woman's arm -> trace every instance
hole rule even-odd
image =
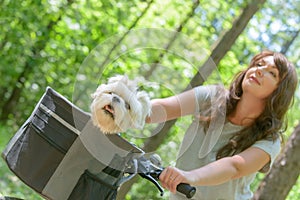
[[[239,178],[250,174],[255,172],[259,170],[266,164],[270,161],[270,156],[266,152],[259,148],[254,147],[250,147],[241,153],[237,155],[231,157],[227,157],[220,159],[205,166],[194,170],[186,171],[180,170],[174,167],[167,167],[162,173],[159,178],[160,178],[163,187],[168,189],[175,194],[176,191],[176,186],[180,183],[188,183],[192,185],[199,186],[219,185],[233,179]]]
[[[155,99],[151,101],[152,108],[150,116],[146,118],[146,123],[159,123],[163,122],[180,117],[185,115],[192,114],[195,112],[195,95],[194,90],[189,90],[178,95],[166,98],[160,99]]]

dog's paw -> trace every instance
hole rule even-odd
[[[144,91],[138,91],[137,93],[137,97],[139,104],[140,102],[141,110],[140,117],[137,121],[136,126],[136,128],[141,129],[144,127],[146,119],[151,113],[151,103],[149,95]]]

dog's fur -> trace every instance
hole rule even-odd
[[[92,120],[94,125],[99,127],[103,133],[109,134],[116,133],[124,132],[129,128],[133,128],[142,129],[144,126],[146,117],[150,115],[151,109],[150,99],[148,95],[145,91],[138,91],[137,89],[138,79],[133,80],[129,80],[126,75],[117,75],[109,79],[107,84],[102,84],[97,88],[96,92],[92,94],[93,100],[91,106]]]

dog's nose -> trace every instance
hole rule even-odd
[[[113,103],[114,102],[120,103],[120,99],[118,97],[114,96],[112,99]]]

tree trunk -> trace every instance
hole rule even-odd
[[[164,51],[164,52],[168,52],[168,51],[173,44],[175,40],[176,40],[178,36],[182,31],[182,29],[190,19],[194,16],[195,12],[195,10],[199,5],[199,0],[195,0],[192,6],[190,13],[189,12],[185,18],[175,30],[174,35],[171,36],[170,39],[167,44],[163,47]],[[158,59],[154,61],[152,65],[151,66],[150,70],[149,70],[143,75],[146,80],[149,79],[149,78],[155,70],[159,65],[159,64],[163,58],[165,54],[166,53],[161,53],[158,57]]]
[[[208,59],[203,65],[200,69],[200,73],[196,74],[191,81],[190,86],[194,87],[203,83],[204,81],[203,77],[200,76],[203,74],[208,75],[216,68],[210,67],[213,66],[217,66],[222,58],[223,58],[230,48],[231,48],[238,37],[242,32],[253,16],[265,2],[267,0],[257,0],[253,1],[250,1],[250,2],[243,10],[242,14],[234,21],[231,29],[224,34],[216,45],[211,54],[211,59]]]
[[[199,69],[200,73],[197,73],[191,81],[187,89],[194,86],[203,84],[204,80],[201,76],[202,72],[207,72],[206,75],[209,75],[215,68],[211,66],[217,66],[222,58],[226,55],[227,51],[231,48],[235,41],[245,28],[248,23],[253,16],[259,9],[262,4],[265,3],[265,0],[256,0],[250,2],[243,10],[243,11],[239,18],[233,22],[232,28],[226,32],[222,38],[218,42],[215,46],[212,52],[210,57]],[[176,120],[172,120],[165,123],[163,129],[159,124],[157,128],[159,130],[158,134],[155,129],[154,132],[157,134],[149,138],[145,141],[143,148],[144,152],[152,152],[156,150],[162,143],[167,134],[173,125],[175,124]],[[117,198],[118,200],[125,199],[125,196],[132,186],[137,180],[137,178],[131,180],[125,184],[121,187]]]
[[[287,41],[282,47],[281,53],[283,54],[287,54],[286,53],[290,47],[299,35],[300,31],[300,28],[299,30],[293,33],[292,36],[291,40]]]
[[[256,0],[247,5],[243,12],[238,19],[234,21],[232,28],[224,34],[224,35],[215,46],[212,52],[210,57],[199,69],[200,73],[197,73],[193,78],[187,88],[194,87],[198,85],[202,85],[205,80],[200,76],[203,74],[209,76],[211,72],[215,69],[213,66],[217,66],[222,58],[225,56],[228,51],[232,46],[238,37],[242,32],[254,14],[258,11],[259,7],[266,1],[264,0]],[[143,149],[147,152],[151,152],[156,150],[162,142],[165,137],[167,133],[175,123],[177,120],[172,120],[167,122],[166,122],[164,126],[159,133],[149,138],[145,141]],[[160,129],[160,124],[157,128]],[[153,131],[156,132],[156,130]]]
[[[98,69],[101,71],[97,71],[93,73],[97,75],[102,73],[101,72],[106,64],[111,61],[113,54],[116,50],[122,43],[123,41],[133,28],[135,28],[139,21],[143,18],[150,8],[154,1],[155,0],[150,0],[147,5],[146,7],[141,13],[132,23],[126,32],[116,41],[115,42],[109,50],[107,54],[105,56],[104,60],[100,63]],[[80,99],[82,93],[81,92],[77,92],[74,96],[73,94],[73,103],[76,104]],[[79,90],[84,91],[89,87],[89,83],[88,85],[84,85],[82,89]]]
[[[263,180],[260,184],[254,196],[253,200],[284,200],[288,194],[290,190],[296,182],[298,178],[300,171],[300,163],[299,159],[300,149],[300,124],[298,124],[286,144],[283,152],[278,158],[275,162],[270,172]]]
[[[0,117],[0,121],[5,121],[7,120],[10,113],[13,113],[15,105],[16,105],[21,95],[22,89],[24,85],[26,76],[30,71],[30,66],[28,66],[28,62],[27,62],[18,78],[14,87],[9,98],[6,100],[2,106],[2,109]]]
[[[165,46],[163,49],[167,52],[168,50],[174,42],[184,26],[188,21],[190,19],[194,16],[195,10],[199,5],[199,0],[195,0],[193,4],[191,11],[179,25],[176,29],[175,34],[171,36],[169,41]],[[135,177],[122,185],[118,193],[117,198],[119,200],[123,200],[128,192],[131,188],[133,184],[138,181],[136,180],[140,177],[136,176]],[[144,79],[149,79],[153,71],[154,71],[165,54],[161,53],[156,61],[154,61],[150,69],[146,74],[142,75],[146,78]],[[167,132],[176,121],[175,119],[173,123],[169,123],[169,126],[165,125],[162,130],[159,131],[162,132]],[[152,152],[151,148],[151,144],[149,147],[151,149],[148,149],[147,145],[144,144],[143,150],[146,152]],[[160,130],[160,126],[159,125],[156,129]],[[160,145],[161,143],[159,142],[154,142]],[[153,149],[157,149],[158,146]],[[154,132],[159,132],[155,130]]]
[[[254,196],[253,200],[266,199],[275,199],[281,200],[285,199],[291,189],[296,182],[300,172],[300,162],[297,155],[300,151],[300,123],[295,129],[288,141],[282,154],[278,158],[274,164],[270,172],[263,180],[260,184]],[[281,53],[285,54],[298,35],[299,35],[300,29],[293,34],[293,35],[290,41],[286,42],[282,48]]]

